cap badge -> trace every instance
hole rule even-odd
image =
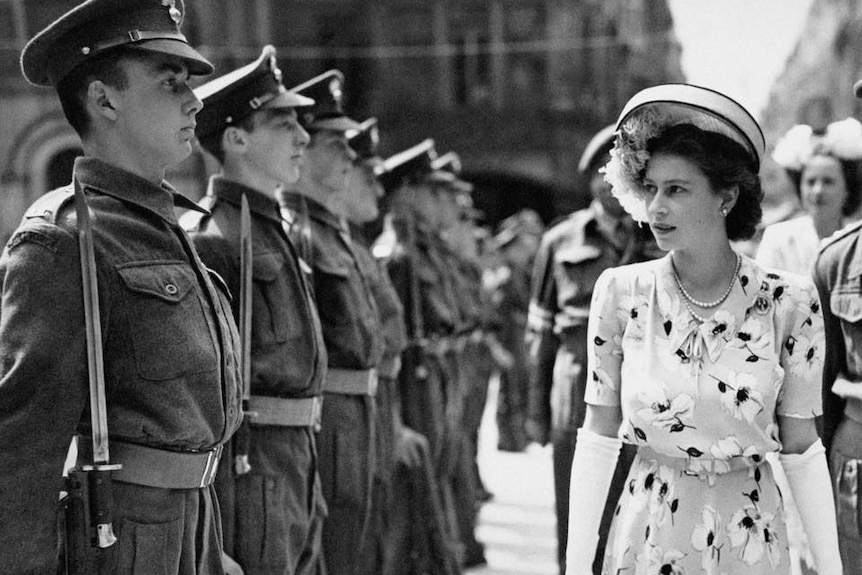
[[[335,101],[340,103],[342,100],[342,85],[341,81],[337,78],[333,78],[330,82],[328,87],[330,93]]]
[[[161,0],[161,4],[165,7],[169,7],[169,14],[172,20],[179,26],[182,19],[182,15],[179,9],[176,8],[175,4],[175,0]]]

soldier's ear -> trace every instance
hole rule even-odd
[[[236,154],[242,154],[246,151],[248,144],[248,133],[242,128],[235,126],[230,126],[224,130],[222,138],[222,144],[224,151]]]
[[[87,93],[87,106],[92,113],[113,121],[117,119],[118,115],[117,111],[116,90],[99,80],[95,80],[89,83]]]

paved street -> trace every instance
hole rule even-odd
[[[550,447],[530,446],[524,453],[511,453],[496,451],[497,435],[494,419],[494,411],[496,404],[496,382],[492,382],[480,435],[479,465],[483,480],[495,497],[482,508],[476,537],[486,545],[487,565],[466,571],[470,575],[557,575],[556,556],[555,521],[553,506],[553,479]]]

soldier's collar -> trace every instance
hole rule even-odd
[[[280,222],[280,216],[278,203],[273,195],[269,196],[260,191],[222,176],[217,175],[210,178],[207,194],[212,195],[221,200],[231,204],[240,210],[243,193],[247,198],[250,211],[256,215],[270,219],[276,222]]]
[[[175,207],[203,211],[195,203],[179,193],[167,182],[163,180],[159,186],[133,173],[98,159],[87,157],[80,157],[75,160],[75,173],[82,185],[125,202],[134,204],[153,212],[172,224],[177,222]]]

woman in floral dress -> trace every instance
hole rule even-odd
[[[573,463],[568,555],[568,575],[589,574],[603,496],[622,441],[640,448],[619,505],[605,555],[604,574],[786,574],[790,571],[782,498],[764,454],[779,452],[821,575],[840,575],[833,499],[823,450],[813,420],[820,412],[820,386],[823,357],[823,329],[819,298],[811,281],[801,276],[769,272],[731,250],[730,241],[751,237],[760,218],[762,193],[757,172],[765,144],[758,125],[740,105],[720,93],[694,86],[678,84],[652,87],[635,95],[623,111],[606,175],[621,203],[638,221],[648,222],[660,248],[669,252],[663,259],[607,270],[596,283],[589,327],[588,409]]]

